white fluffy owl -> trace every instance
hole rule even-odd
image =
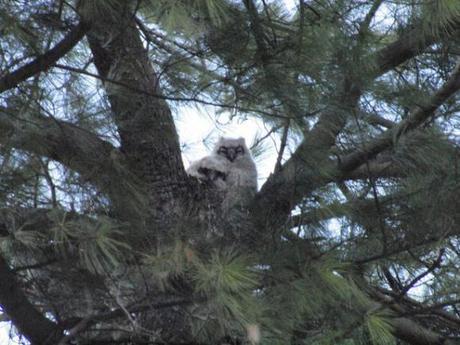
[[[196,177],[202,181],[209,182],[216,186],[217,189],[225,193],[224,198],[223,206],[227,209],[237,205],[246,205],[247,201],[254,195],[257,189],[257,173],[256,166],[245,143],[245,139],[240,137],[236,139],[231,138],[221,137],[217,142],[212,153],[192,163],[186,172],[191,176]]]

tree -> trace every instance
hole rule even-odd
[[[459,277],[458,127],[460,68],[456,61],[459,49],[460,3],[455,0],[370,0],[299,0],[293,13],[285,10],[281,1],[229,0],[160,1],[20,0],[1,2],[0,153],[1,157],[0,222],[0,303],[5,321],[10,321],[22,341],[34,344],[306,344],[458,344],[460,319],[458,292]],[[172,108],[205,105],[239,118],[256,117],[269,128],[268,135],[257,142],[261,146],[270,136],[279,141],[276,167],[252,201],[229,212],[222,212],[218,190],[185,174]]]

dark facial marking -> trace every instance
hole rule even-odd
[[[236,147],[236,153],[239,154],[243,155],[244,153],[244,148],[240,145]]]
[[[228,160],[232,162],[236,159],[238,155],[244,155],[244,148],[240,145],[236,146],[220,146],[217,152],[218,154],[223,156]]]
[[[226,155],[226,154],[228,150],[227,151],[227,147],[224,146],[220,146],[217,152],[220,155]]]

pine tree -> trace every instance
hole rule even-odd
[[[89,0],[0,0],[0,297],[2,320],[11,323],[11,337],[24,344],[351,344],[460,344],[459,279],[460,273],[458,148],[460,2],[456,0],[298,0],[292,11],[280,0],[161,0],[157,1]],[[279,152],[272,172],[250,204],[230,216],[221,209],[219,191],[185,173],[176,121],[186,121],[185,107],[207,107],[217,123],[222,112],[240,120],[255,118],[266,126],[268,134],[255,139],[253,154],[262,153],[267,141],[274,140]]]

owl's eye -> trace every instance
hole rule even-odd
[[[238,154],[244,154],[244,149],[240,144],[238,147],[237,145],[235,152]]]
[[[219,148],[217,152],[219,154],[225,154],[223,155],[227,154],[228,150],[227,148],[228,147],[223,146],[219,147]]]

